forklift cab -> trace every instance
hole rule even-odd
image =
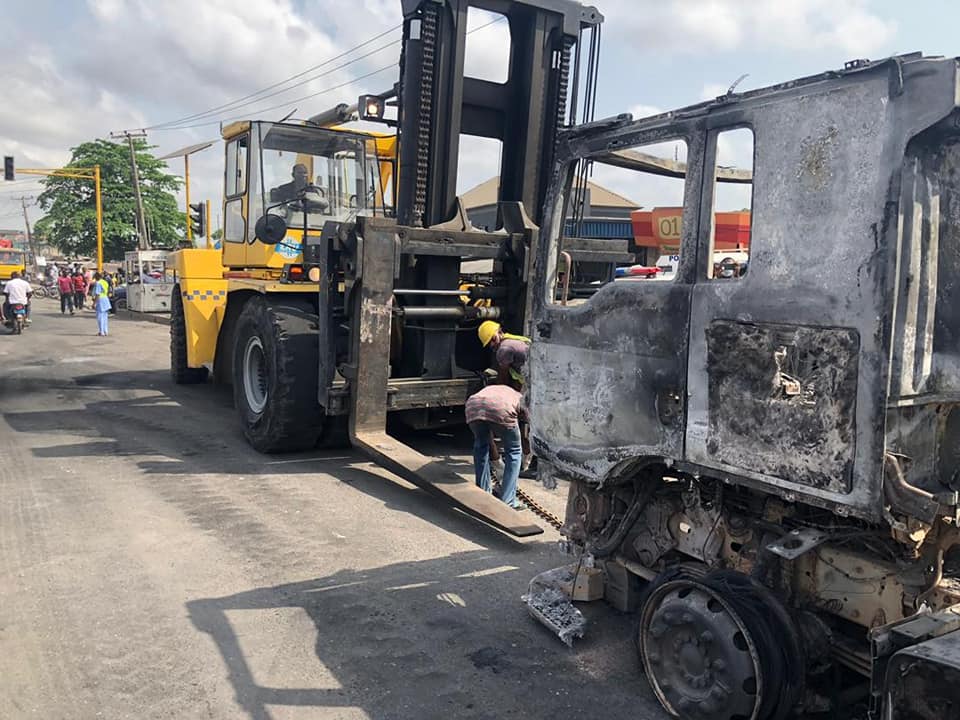
[[[359,215],[384,215],[384,188],[381,176],[377,137],[345,130],[321,128],[298,124],[254,121],[235,123],[224,129],[226,159],[223,256],[225,266],[282,268],[286,264],[302,262],[301,248],[304,233],[319,234],[326,221],[349,221]],[[282,218],[287,229],[277,244],[263,242],[256,237],[256,222],[266,214]]]

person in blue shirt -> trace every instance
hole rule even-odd
[[[111,303],[109,299],[109,285],[103,278],[100,272],[95,273],[92,288],[92,296],[98,324],[98,336],[108,336],[108,314],[111,308]]]

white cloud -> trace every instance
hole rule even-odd
[[[190,115],[228,102],[317,64],[400,23],[400,0],[356,0],[346,4],[329,0],[262,0],[238,3],[234,0],[89,0],[85,3],[30,2],[0,4],[0,23],[6,28],[8,44],[0,60],[0,73],[5,79],[0,115],[0,151],[16,155],[19,166],[56,166],[68,160],[70,147],[120,129],[146,126]],[[693,56],[709,70],[710,53],[747,47],[801,53],[821,49],[839,50],[850,56],[866,56],[890,41],[896,26],[873,10],[866,0],[595,0],[606,16],[604,44],[646,48],[662,57]],[[271,99],[212,116],[254,114],[277,119],[294,107],[301,118],[341,102],[353,102],[360,93],[384,91],[396,78],[399,46],[392,46],[362,61]],[[502,21],[471,34],[465,70],[484,77],[504,77],[507,65],[508,26]],[[219,204],[222,180],[222,146],[192,157],[193,197]],[[496,172],[496,156],[485,143],[463,143],[461,190],[484,180]],[[173,132],[151,132],[150,139],[162,153],[219,135],[215,125]],[[389,64],[390,71],[308,100],[296,100]],[[485,24],[496,16],[477,11],[469,19],[470,30]],[[637,104],[631,111],[638,118],[657,113],[660,108]],[[362,49],[365,53],[399,38],[399,30]],[[11,213],[10,192],[0,192],[0,216]],[[630,70],[602,66],[601,72],[630,77]],[[633,199],[649,206],[642,187]],[[171,172],[182,173],[182,162],[171,161]]]
[[[852,57],[871,53],[885,46],[896,32],[896,23],[872,11],[866,0],[705,0],[605,0],[601,8],[609,22],[610,31],[661,52],[665,50],[676,53],[697,54],[709,51],[734,51],[747,45],[768,49],[809,51],[827,49],[839,50]]]

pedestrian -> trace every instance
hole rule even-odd
[[[74,271],[72,278],[74,293],[74,306],[76,310],[84,310],[85,299],[86,283],[83,275],[79,269]]]
[[[93,277],[93,282],[91,295],[94,308],[96,312],[98,327],[98,336],[108,336],[108,315],[111,308],[111,304],[109,298],[109,288],[107,283],[98,271]]]
[[[474,460],[476,484],[486,492],[491,492],[490,450],[492,437],[499,438],[503,447],[504,469],[499,498],[509,506],[519,510],[525,506],[516,500],[516,492],[522,456],[519,420],[527,421],[527,412],[524,408],[521,393],[508,385],[496,384],[487,386],[468,398],[465,407],[466,420],[474,436]]]
[[[66,270],[63,270],[57,280],[57,285],[60,297],[61,309],[62,314],[69,310],[70,315],[74,315],[74,291],[72,278]]]

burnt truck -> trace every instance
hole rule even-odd
[[[637,646],[644,673],[665,710],[685,720],[766,720],[851,707],[876,720],[944,720],[960,717],[960,239],[960,73],[957,59],[909,54],[878,61],[855,60],[840,69],[634,121],[627,115],[565,130],[558,138],[557,158],[537,247],[529,389],[533,441],[542,477],[570,480],[562,544],[571,555],[575,590],[638,615]],[[670,280],[610,281],[573,300],[561,280],[579,243],[576,224],[564,220],[585,165],[595,174],[634,171],[653,183],[672,182],[683,217],[672,229],[680,265]],[[715,214],[732,206],[750,212],[749,260],[739,273],[719,273],[715,263]]]

